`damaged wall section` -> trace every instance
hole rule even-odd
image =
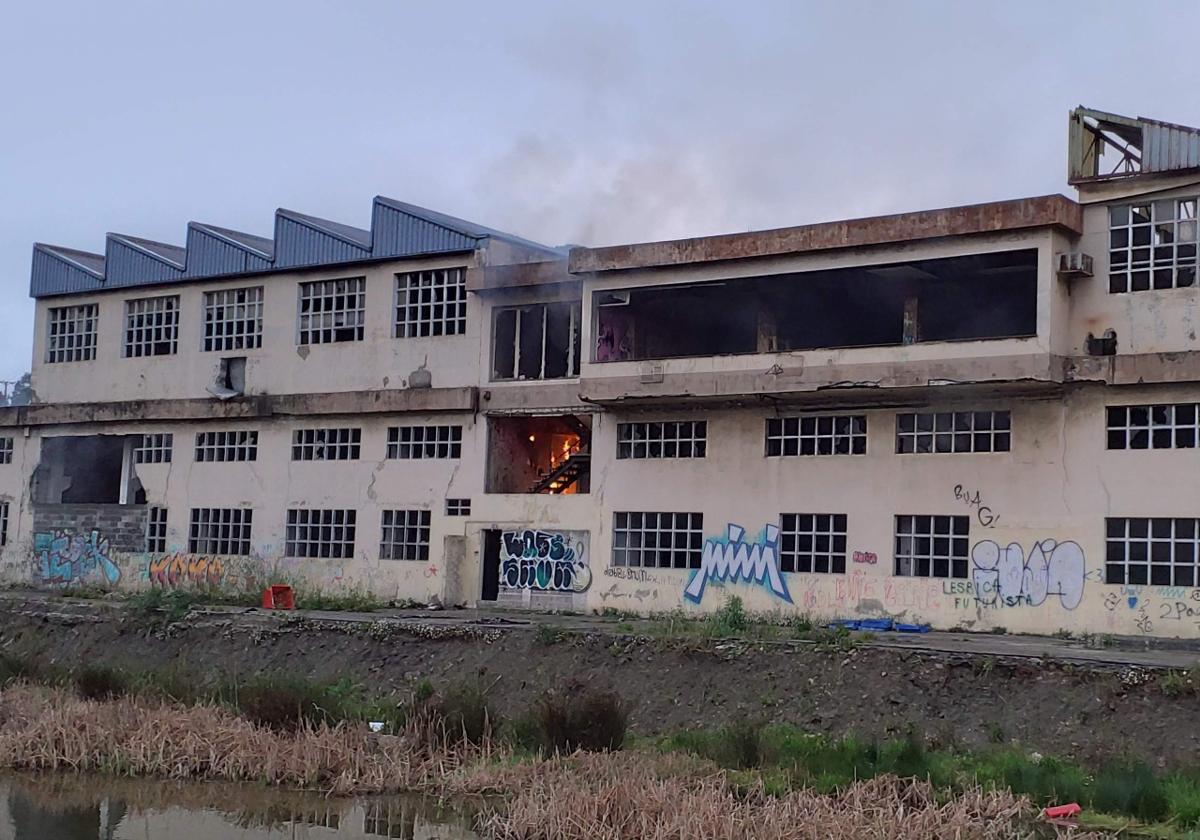
[[[597,362],[911,344],[919,342],[1025,337],[1036,335],[1038,249],[1011,251],[883,265],[596,292],[597,331],[594,358]]]

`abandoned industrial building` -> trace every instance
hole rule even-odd
[[[369,591],[387,599],[538,609],[708,612],[736,593],[751,610],[831,619],[880,618],[941,628],[1194,637],[1200,635],[1200,300],[1197,282],[1200,129],[1078,108],[1069,115],[1068,180],[1078,200],[1058,195],[694,239],[603,247],[554,248],[384,197],[374,199],[369,231],[279,209],[271,238],[191,222],[182,247],[109,233],[102,254],[34,245],[30,290],[37,303],[32,367],[33,405],[0,411],[0,580],[13,585],[260,589],[269,584]]]

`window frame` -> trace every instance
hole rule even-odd
[[[47,308],[47,328],[45,346],[45,364],[62,364],[96,360],[99,326],[99,303],[83,303]],[[64,314],[62,318],[55,318],[60,313]],[[78,328],[80,323],[85,325],[83,329]],[[56,327],[60,330],[56,336]]]
[[[847,570],[848,553],[848,515],[844,513],[796,513],[786,512],[780,514],[779,521],[780,526],[778,556],[780,571],[792,573],[845,574]],[[826,540],[824,550],[820,550],[821,540]],[[808,543],[807,552],[802,548],[806,539]],[[825,568],[818,567],[823,559]]]
[[[437,460],[462,459],[463,428],[462,424],[409,424],[387,427],[386,458],[390,460]],[[440,454],[444,446],[447,454]],[[406,433],[410,440],[404,440]]]
[[[1200,403],[1192,402],[1114,405],[1105,406],[1105,448],[1110,451],[1180,449],[1194,449],[1200,447]],[[1135,445],[1135,435],[1144,433],[1145,445]],[[1114,425],[1114,416],[1121,412],[1125,417]],[[1124,445],[1114,446],[1115,435],[1120,436]],[[1145,417],[1142,421],[1135,420],[1135,414]],[[1189,413],[1192,419],[1185,419]]]
[[[129,298],[125,300],[122,348],[122,358],[151,358],[163,356],[177,355],[181,306],[180,295],[159,295],[139,298]],[[134,319],[139,317],[143,319],[161,316],[163,322],[146,325],[145,321],[135,326]],[[168,332],[169,338],[145,338],[147,331],[152,335],[159,330]],[[161,352],[156,347],[164,343],[169,344],[169,349]]]
[[[13,463],[15,450],[15,439],[11,436],[0,436],[0,465],[8,465]]]
[[[1104,583],[1138,586],[1200,587],[1200,517],[1135,517],[1105,517],[1105,558]],[[1166,569],[1166,577],[1155,579],[1157,569]],[[1133,560],[1135,554],[1144,554],[1144,560]],[[1135,569],[1144,571],[1144,576],[1131,573]],[[1122,572],[1118,581],[1114,574],[1118,569]],[[1187,569],[1187,574],[1178,574],[1178,569]],[[1120,547],[1121,560],[1115,559]],[[1186,555],[1189,559],[1180,561]]]
[[[1010,409],[962,410],[909,412],[898,412],[895,416],[895,455],[921,455],[1004,454],[1012,452],[1012,413]],[[976,429],[980,415],[989,416],[987,429]],[[970,417],[970,428],[958,428],[959,421]],[[989,449],[976,448],[983,438],[989,441]],[[948,439],[951,449],[938,448],[942,439]],[[929,449],[920,449],[921,440],[927,437]],[[969,443],[969,449],[958,449],[959,444],[965,440]],[[948,418],[949,428],[942,428],[943,418]],[[928,418],[928,429],[920,428]],[[911,441],[911,448],[905,448],[907,441]],[[910,417],[912,423],[905,423]],[[997,445],[1002,441],[1003,447]]]
[[[313,346],[331,344],[346,344],[365,340],[366,305],[366,276],[348,277],[297,282],[297,310],[295,339],[297,346]],[[306,301],[346,299],[355,297],[355,306],[304,311]],[[339,315],[345,320],[352,314],[357,323],[338,326],[334,323]],[[336,338],[337,330],[354,330],[353,338]],[[330,326],[319,324],[313,327],[313,322],[326,315],[330,316]],[[319,294],[308,294],[317,289],[321,290]],[[323,337],[326,332],[330,333],[328,338]]]
[[[395,273],[393,286],[392,336],[399,339],[452,337],[465,335],[467,330],[466,267],[439,268]],[[422,293],[428,291],[431,300],[426,301],[419,300]],[[427,306],[430,310],[428,318],[423,318],[421,310]],[[454,307],[455,313],[452,317],[446,314],[446,307]],[[433,315],[437,307],[444,307],[440,317]],[[440,289],[442,301],[432,299]],[[447,294],[452,291],[454,300],[447,300]],[[414,310],[418,311],[416,317],[408,317]],[[421,282],[427,278],[431,281],[428,285]],[[411,299],[415,292],[418,298],[415,302]],[[419,283],[412,285],[414,279]]]
[[[193,555],[210,556],[250,556],[252,549],[253,508],[244,507],[202,507],[190,509],[188,537],[188,553]]]
[[[379,560],[428,562],[430,554],[431,511],[427,509],[386,509],[380,512],[381,536],[379,548]]]
[[[707,420],[620,421],[617,426],[616,460],[655,460],[704,459],[707,454]],[[657,444],[658,454],[653,451]],[[657,430],[657,437],[651,435]],[[682,454],[686,446],[687,454]]]
[[[194,462],[201,463],[255,462],[257,458],[259,434],[257,430],[220,429],[197,432],[194,449]]]
[[[296,462],[355,461],[361,459],[362,427],[306,427],[293,429],[291,449],[291,461]],[[334,435],[334,440],[329,440],[330,435]],[[330,447],[334,454],[330,457]]]
[[[580,377],[582,349],[582,300],[572,301],[546,301],[496,307],[492,308],[490,346],[490,382],[525,382],[573,379]],[[568,345],[565,372],[562,376],[547,376],[547,340],[549,329],[550,307],[564,305],[570,306],[568,324]],[[537,376],[523,377],[520,370],[522,329],[525,316],[524,310],[541,308],[540,368]],[[497,364],[498,325],[502,315],[509,312],[515,312],[513,340],[513,358],[511,375],[498,375]]]
[[[445,516],[464,517],[471,515],[471,498],[459,497],[445,499]]]
[[[613,516],[613,535],[610,562],[611,567],[675,569],[701,569],[704,542],[703,512],[614,511]],[[660,536],[669,535],[669,545],[661,545]],[[685,537],[684,546],[675,546],[680,535]],[[668,528],[662,528],[663,517],[670,517]],[[654,545],[647,545],[647,537],[652,534]],[[653,564],[646,564],[647,554],[655,560]],[[676,527],[680,517],[684,517],[681,527]],[[637,563],[630,562],[636,550]],[[667,563],[662,562],[664,551]],[[654,517],[652,528],[649,517]],[[633,545],[635,534],[637,545]]]
[[[845,414],[807,413],[765,418],[764,456],[768,458],[843,456],[860,456],[868,454],[868,416],[864,414]],[[847,451],[837,451],[843,442]],[[839,430],[839,424],[845,424],[845,429]]]
[[[894,518],[893,577],[949,580],[966,579],[970,578],[970,517],[961,515],[925,514],[896,514]],[[938,553],[938,540],[946,540],[948,553]],[[902,550],[902,540],[906,538],[912,541],[912,546],[907,553]],[[937,564],[945,560],[945,574],[939,574]],[[919,540],[928,540],[928,549],[921,552]],[[928,564],[924,573],[919,570],[921,560]],[[908,561],[908,571],[902,571],[902,561]],[[945,520],[945,527],[939,530],[940,520]],[[926,525],[925,530],[917,530],[922,524]]]
[[[154,432],[152,433],[145,433],[135,436],[132,454],[133,463],[139,465],[165,463],[171,463],[173,459],[173,432]]]
[[[285,514],[285,537],[284,556],[289,559],[352,559],[355,555],[355,548],[357,521],[357,510],[352,508],[288,508]],[[315,539],[308,536],[315,529],[317,535]],[[324,531],[328,531],[328,539],[324,539]],[[340,532],[340,539],[333,538]]]
[[[148,508],[145,541],[145,552],[161,554],[167,551],[168,522],[169,516],[167,507],[154,505]]]
[[[1108,241],[1107,248],[1109,263],[1108,294],[1122,294],[1182,288],[1195,288],[1200,282],[1200,197],[1194,195],[1108,204]],[[1167,205],[1173,205],[1167,219]]]
[[[204,291],[202,301],[201,335],[200,352],[234,352],[260,349],[262,345],[265,302],[265,287],[260,285],[210,290]],[[230,309],[236,310],[241,307],[252,308],[254,314],[250,317],[234,318],[224,317],[218,320],[215,316],[219,310],[223,315]],[[241,294],[247,295],[247,299],[243,301],[216,300]],[[249,332],[237,328],[248,324],[254,324]],[[223,332],[215,328],[225,325],[229,330]],[[256,296],[255,300],[248,299],[251,294]],[[210,327],[215,329],[210,335]]]

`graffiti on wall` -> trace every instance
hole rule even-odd
[[[729,522],[725,536],[707,539],[703,548],[700,568],[694,571],[684,592],[684,598],[696,604],[701,603],[708,582],[727,583],[757,583],[788,603],[793,602],[779,568],[778,551],[779,527],[767,524],[760,537],[752,543],[745,542],[745,528]]]
[[[985,503],[979,489],[973,492],[960,483],[954,487],[954,498],[973,510],[980,525],[987,527],[993,527],[1000,517],[993,512],[992,508]]]
[[[221,558],[176,553],[152,558],[149,562],[148,573],[151,584],[156,587],[171,589],[182,588],[189,585],[200,587],[220,587],[225,581],[225,567]]]
[[[972,550],[972,578],[976,602],[991,606],[1040,606],[1051,596],[1057,596],[1059,605],[1068,610],[1074,610],[1082,600],[1086,575],[1086,556],[1078,543],[1044,540],[1034,543],[1027,557],[1020,543],[1012,543],[1003,549],[995,541],[987,540],[977,543]]]
[[[503,532],[501,542],[500,583],[507,588],[554,592],[581,593],[590,588],[592,577],[586,559],[585,540],[573,532],[554,532],[531,529],[518,531]]]
[[[109,539],[95,530],[83,533],[60,530],[49,532],[36,532],[33,539],[33,574],[35,581],[44,584],[71,584],[101,578],[109,584],[116,584],[120,578],[120,570],[112,558]]]
[[[876,565],[878,561],[877,553],[872,552],[854,551],[852,555],[853,563],[858,564]]]

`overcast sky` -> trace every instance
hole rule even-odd
[[[764,228],[1069,190],[1065,178],[1066,113],[1077,104],[1200,126],[1196,62],[1200,2],[1175,2],[799,2],[563,2],[418,3],[395,0],[156,0],[152,2],[11,0],[0,7],[0,377],[11,379],[29,368],[33,307],[27,296],[31,244],[38,240],[102,253],[107,230],[183,244],[186,222],[199,220],[270,236],[273,210],[281,206],[367,228],[372,195],[384,194],[554,244],[605,244]]]

